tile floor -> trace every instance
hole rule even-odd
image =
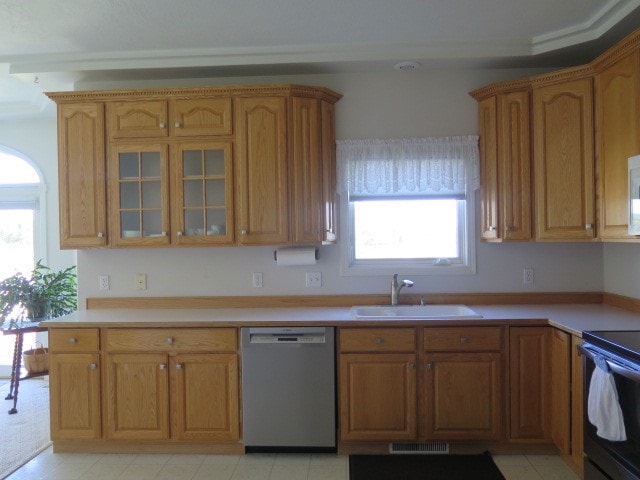
[[[202,455],[104,454],[54,454],[50,447],[6,479],[9,480],[206,480],[348,480],[348,457],[336,455],[276,454],[250,454],[242,456]],[[572,470],[557,456],[494,455],[495,462],[508,480],[579,480]]]

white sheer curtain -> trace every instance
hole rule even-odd
[[[337,154],[339,169],[339,187],[342,192],[347,192],[352,199],[363,197],[408,196],[446,196],[463,197],[479,187],[479,156],[477,136],[458,136],[454,137],[436,137],[428,138],[343,140],[337,141]]]

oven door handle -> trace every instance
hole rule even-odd
[[[635,382],[640,382],[640,372],[629,369],[624,367],[605,358],[606,363],[612,372],[620,375],[626,378]],[[593,353],[587,349],[586,349],[581,345],[577,346],[579,352],[584,355],[591,359],[595,364],[595,357]]]

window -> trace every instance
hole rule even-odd
[[[44,258],[44,245],[45,241],[43,224],[44,212],[43,204],[45,188],[38,171],[32,164],[18,153],[0,146],[0,256],[3,260],[0,264],[0,278],[4,279],[19,271],[26,274],[34,268],[36,258]],[[9,375],[12,360],[15,335],[0,336],[0,377]],[[25,349],[30,347],[36,339],[36,334],[31,333],[24,336]]]
[[[338,155],[341,174],[340,190],[348,197],[346,212],[348,235],[344,235],[342,273],[348,275],[389,274],[401,269],[406,273],[443,275],[475,273],[474,198],[478,183],[478,160],[477,137],[452,137],[448,138],[393,140],[350,140],[338,142]]]

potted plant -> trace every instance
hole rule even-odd
[[[39,260],[28,278],[19,272],[0,281],[0,318],[5,319],[18,308],[23,311],[19,314],[33,321],[57,317],[75,311],[77,307],[77,280],[74,266],[57,271],[53,271]]]

